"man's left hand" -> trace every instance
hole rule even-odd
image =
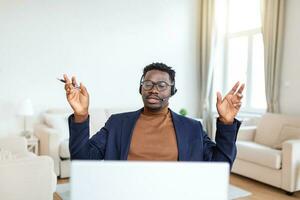
[[[234,120],[234,119],[239,111],[242,103],[241,100],[243,97],[242,91],[243,92],[245,85],[246,84],[240,84],[240,82],[237,82],[226,96],[225,96],[223,100],[220,92],[217,92],[217,101],[216,105],[219,116],[219,119],[222,123],[227,124],[232,124]]]

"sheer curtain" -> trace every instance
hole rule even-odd
[[[213,112],[216,102],[216,91],[214,91],[213,82],[214,78],[213,75],[215,69],[220,70],[219,67],[223,63],[224,57],[224,40],[227,26],[226,22],[227,14],[227,9],[223,9],[228,7],[228,0],[201,0],[201,26],[200,63],[200,112],[202,115],[204,125],[209,136],[213,139],[214,135],[213,130],[213,120],[214,116]]]
[[[213,67],[212,63],[213,41],[214,12],[214,8],[215,0],[201,0],[200,3],[201,8],[200,29],[200,113],[203,120],[203,124],[207,132],[211,137],[211,113],[210,96],[212,83]]]
[[[262,7],[261,11],[262,19],[262,28],[264,47],[264,57],[265,79],[265,85],[267,105],[267,112],[280,112],[279,103],[279,93],[281,66],[281,60],[282,40],[283,30],[284,4],[284,0],[262,0]]]

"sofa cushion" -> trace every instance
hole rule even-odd
[[[266,113],[262,118],[258,124],[254,140],[256,142],[273,148],[274,146],[278,144],[278,139],[280,136],[282,128],[287,125],[292,126],[299,127],[300,121],[300,117],[290,116],[285,115],[281,114]]]
[[[250,141],[237,141],[237,158],[241,159],[242,160],[254,163],[260,165],[268,167],[274,169],[281,169],[281,165],[282,157],[281,151],[273,149],[267,146],[258,144],[254,142]]]
[[[59,154],[60,158],[65,159],[70,159],[69,145],[69,141],[70,140],[66,139],[64,140],[60,143],[59,150]]]
[[[60,131],[62,138],[69,138],[69,133],[68,120],[66,115],[64,114],[48,113],[44,113],[43,118],[45,124],[50,127],[54,129],[56,129]]]

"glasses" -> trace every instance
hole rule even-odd
[[[152,90],[155,85],[156,87],[156,89],[161,92],[165,90],[170,86],[173,86],[173,84],[168,84],[167,82],[163,81],[154,82],[149,80],[145,80],[147,81],[143,81],[141,84],[144,90]]]

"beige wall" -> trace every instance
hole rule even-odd
[[[156,61],[163,62],[174,67],[177,73],[176,84],[179,92],[170,100],[170,107],[176,111],[183,107],[187,108],[189,114],[193,116],[197,113],[199,92],[197,79],[198,75],[198,57],[199,4],[198,0],[98,0],[58,0],[28,0],[24,1],[14,0],[0,0],[0,112],[0,135],[19,134],[22,128],[22,118],[16,116],[19,103],[26,98],[31,98],[35,108],[36,116],[44,109],[52,107],[68,107],[64,93],[63,84],[57,81],[55,77],[62,77],[62,73],[76,74],[79,80],[86,84],[91,96],[91,107],[100,107],[113,108],[142,107],[142,101],[138,91],[140,77],[144,66]]]
[[[280,95],[281,107],[281,112],[288,114],[296,115],[300,116],[300,27],[299,23],[300,19],[300,0],[286,0],[285,23],[284,37],[283,56],[282,66],[281,85]]]

